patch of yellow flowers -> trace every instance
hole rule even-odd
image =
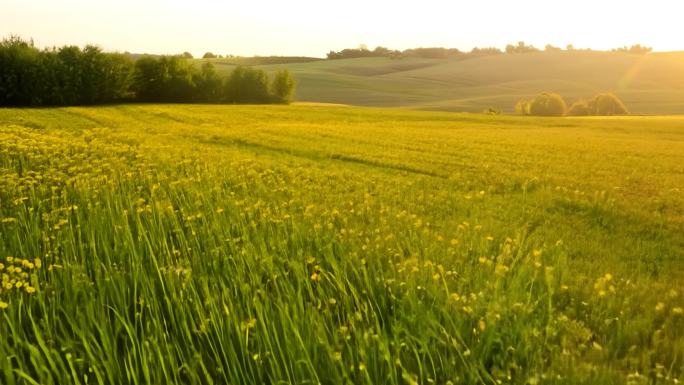
[[[38,258],[31,260],[27,259],[15,258],[9,255],[4,262],[0,262],[0,310],[8,309],[9,303],[4,300],[9,293],[16,292],[23,292],[27,294],[34,294],[37,290],[35,286],[31,282],[31,272],[42,267],[42,261]]]

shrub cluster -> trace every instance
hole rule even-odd
[[[628,115],[629,112],[623,102],[615,95],[611,93],[603,93],[597,95],[588,101],[584,100],[580,100],[572,104],[568,110],[566,115],[573,116],[603,116],[624,115]]]
[[[99,47],[87,46],[83,49],[75,46],[38,50],[33,44],[16,37],[10,37],[0,42],[0,106],[87,105],[127,101],[192,103],[196,102],[215,103],[288,103],[293,99],[295,87],[294,79],[287,70],[279,71],[271,80],[264,71],[247,67],[238,67],[227,75],[220,75],[211,63],[205,63],[198,69],[183,56],[144,56],[134,61],[127,55],[103,52]]]
[[[606,93],[598,94],[588,101],[584,100],[580,100],[574,103],[568,108],[563,98],[559,94],[545,92],[538,95],[534,98],[530,100],[521,100],[516,104],[515,109],[516,113],[525,116],[599,116],[625,115],[629,114],[628,110],[620,99],[615,95],[611,93]]]
[[[295,81],[287,70],[278,71],[271,80],[264,71],[249,67],[237,66],[228,76],[223,76],[217,72],[213,64],[209,62],[204,62],[199,70],[180,57],[172,56],[153,57],[149,56],[138,59],[134,66],[132,87],[138,100],[148,102],[191,102],[214,103],[231,103],[235,104],[246,103],[262,104],[267,103],[289,103],[294,97]]]

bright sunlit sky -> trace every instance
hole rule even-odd
[[[475,46],[504,46],[521,40],[541,48],[548,43],[563,47],[570,43],[579,48],[607,49],[638,43],[653,47],[656,51],[684,50],[684,1],[678,0],[590,0],[554,1],[550,0],[412,1],[358,0],[332,1],[317,0],[229,1],[124,0],[112,1],[88,0],[0,0],[0,37],[14,34],[33,39],[38,47],[69,44],[84,45],[90,43],[98,45],[107,50],[172,54],[188,51],[199,57],[206,51],[224,55],[300,55],[324,57],[328,51],[356,47],[364,43],[370,48],[380,45],[396,49],[437,46],[469,50]]]

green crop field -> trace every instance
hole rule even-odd
[[[511,113],[518,99],[531,97],[541,92],[558,92],[570,102],[604,92],[614,92],[623,100],[632,113],[639,114],[684,114],[684,53],[680,52],[637,55],[624,53],[576,51],[572,52],[515,54],[447,59],[428,59],[406,58],[402,59],[372,58],[334,60],[257,66],[269,72],[287,67],[298,80],[298,100],[379,107],[400,106],[415,109],[480,112],[490,107]],[[235,59],[211,59],[217,68],[226,71],[234,68]]]
[[[289,106],[135,105],[82,108],[0,109],[0,384],[602,384],[677,384],[684,380],[684,117],[532,118],[304,104]],[[511,91],[500,99],[502,108],[534,88],[531,81],[517,88],[506,82],[472,85],[445,67],[417,61],[386,61],[384,65],[404,72],[364,73],[352,62],[313,62],[297,67],[301,98],[363,104],[400,104],[412,97],[415,106],[432,103],[458,84],[471,93],[457,94],[443,107],[494,105],[494,99],[474,102],[486,89]],[[608,87],[572,83],[578,95]],[[644,75],[626,88],[637,91],[649,81]],[[428,88],[430,75],[451,80]],[[663,110],[684,107],[684,97],[677,104],[663,105]],[[481,58],[481,65],[501,58]],[[481,68],[473,59],[469,72]]]

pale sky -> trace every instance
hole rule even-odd
[[[299,55],[324,57],[328,51],[355,47],[364,43],[371,49],[379,45],[397,49],[417,47],[444,47],[468,50],[475,46],[504,46],[521,40],[541,48],[548,43],[563,47],[570,43],[579,48],[607,49],[638,43],[653,47],[656,51],[684,50],[684,0],[621,1],[613,0],[575,0],[565,1],[543,0],[396,1],[350,0],[339,1],[307,0],[215,1],[207,0],[182,1],[170,0],[0,0],[0,38],[13,34],[33,39],[38,47],[69,44],[82,45],[91,43],[112,51],[170,54],[188,51],[199,57],[208,50],[216,54],[253,55]]]

